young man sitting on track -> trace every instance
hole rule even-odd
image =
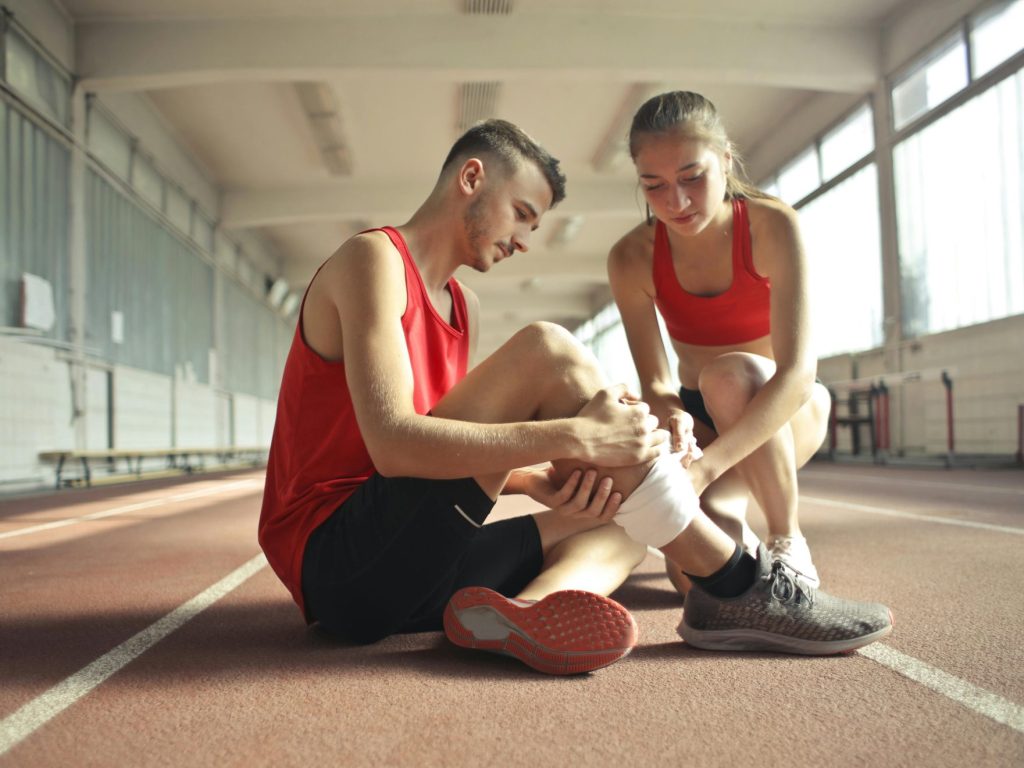
[[[283,377],[259,529],[261,547],[309,621],[356,642],[372,642],[393,633],[445,628],[454,643],[512,654],[542,672],[565,673],[594,670],[626,655],[636,643],[636,625],[626,610],[607,597],[644,557],[647,545],[657,546],[694,580],[681,631],[688,642],[701,647],[833,653],[857,648],[891,631],[887,608],[837,600],[812,589],[760,550],[757,558],[745,553],[702,513],[679,459],[667,455],[667,433],[624,386],[605,387],[596,361],[566,330],[546,322],[529,325],[468,373],[471,346],[478,336],[478,300],[452,276],[461,265],[483,272],[527,246],[544,213],[564,198],[564,178],[555,159],[512,124],[494,119],[470,129],[451,149],[432,194],[406,224],[364,232],[345,242],[316,273],[307,291]],[[484,526],[499,492],[526,493],[553,510]],[[551,470],[521,469],[551,460]]]

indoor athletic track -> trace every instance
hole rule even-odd
[[[253,472],[201,476],[200,480],[155,481],[0,500],[0,766],[385,766],[847,766],[1024,766],[1024,471],[918,470],[815,464],[802,473],[802,516],[827,588],[841,595],[887,602],[896,616],[895,633],[884,642],[849,656],[813,659],[772,655],[711,653],[690,649],[674,635],[681,606],[653,555],[616,595],[640,623],[640,645],[626,660],[585,677],[544,677],[506,658],[463,652],[435,633],[392,638],[371,647],[343,647],[308,629],[260,554],[255,538],[263,475]],[[532,508],[507,498],[498,507],[503,516]]]

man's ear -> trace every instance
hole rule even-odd
[[[464,194],[471,195],[477,191],[483,181],[485,176],[485,172],[483,164],[481,160],[477,158],[469,158],[462,165],[459,171],[457,180],[460,191]]]

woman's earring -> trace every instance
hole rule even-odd
[[[646,224],[649,226],[653,224],[653,216],[649,204],[645,202],[646,218]]]

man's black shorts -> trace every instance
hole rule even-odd
[[[412,478],[386,478],[375,474],[310,535],[303,558],[302,585],[308,614],[328,632],[358,642],[372,642],[394,633],[441,629],[443,611],[452,593],[465,586],[484,586],[513,597],[541,572],[543,556],[539,533],[531,515],[483,525],[494,504],[473,479],[431,480]]]

